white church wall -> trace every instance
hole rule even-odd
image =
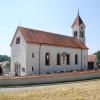
[[[81,49],[73,48],[68,48],[59,46],[47,45],[43,45],[42,43],[41,47],[39,44],[27,43],[25,42],[23,37],[21,33],[19,32],[18,32],[15,37],[16,39],[16,37],[20,37],[20,44],[16,44],[16,40],[15,38],[11,47],[11,57],[12,55],[11,64],[11,74],[14,75],[15,75],[14,68],[15,65],[13,65],[17,62],[20,63],[21,66],[20,71],[20,75],[22,76],[26,75],[30,75],[39,73],[39,65],[40,67],[40,72],[43,73],[48,73],[46,72],[54,73],[54,71],[59,72],[64,71],[79,70],[82,68],[80,67],[84,68],[87,67],[87,50],[82,50],[82,67],[81,64]],[[63,62],[63,58],[61,55],[61,65],[57,65],[57,53],[62,54],[63,52],[67,52],[65,53],[70,54],[70,65],[66,65],[66,58],[64,64]],[[45,65],[45,55],[47,52],[50,53],[50,64],[49,66]],[[75,65],[75,54],[79,55],[78,56],[78,63],[79,64]],[[40,51],[40,66],[39,63],[39,49]],[[25,68],[25,72],[22,71],[22,68]],[[32,53],[34,53],[34,57],[32,57]],[[33,66],[33,70],[32,72],[32,68]]]
[[[79,39],[82,43],[85,43],[86,39],[85,38],[85,28],[83,24],[82,24],[79,26],[75,25],[72,29],[72,34],[74,38],[74,31],[77,31],[77,37],[75,38]],[[80,37],[80,33],[82,30],[84,37]]]
[[[77,31],[77,36],[78,34],[77,38],[79,39],[79,26],[75,25],[72,29],[72,37],[74,37],[74,31]]]
[[[82,63],[83,61],[83,63],[81,67],[81,51],[80,49],[70,48],[63,47],[59,46],[47,45],[41,45],[41,46],[37,44],[29,44],[28,42],[27,47],[27,56],[26,63],[27,61],[26,67],[27,65],[26,71],[27,69],[27,75],[31,75],[34,74],[39,73],[39,48],[40,50],[40,72],[43,73],[48,73],[46,72],[54,73],[54,71],[58,72],[65,71],[65,72],[67,71],[76,70],[80,70],[82,66],[87,64],[85,63],[87,63],[85,59],[83,59]],[[66,65],[66,59],[64,65],[63,63],[63,58],[61,55],[61,65],[57,65],[57,53],[62,54],[63,52],[67,52],[65,53],[70,54],[70,65]],[[50,53],[50,64],[49,66],[45,65],[45,55],[47,52]],[[78,56],[78,63],[79,64],[75,65],[75,54],[79,55]],[[88,55],[87,54],[86,50],[82,50],[84,51],[83,56],[84,57],[84,55]],[[32,58],[32,53],[34,53],[34,58]],[[32,71],[32,67],[34,67],[34,71]]]
[[[82,50],[82,61],[83,59],[82,64],[82,69],[87,69],[88,65],[87,66],[88,62],[87,63],[88,59],[88,50]]]
[[[87,61],[84,59],[82,59],[83,64],[81,67],[81,49],[68,48],[64,47],[51,46],[47,45],[42,45],[41,48],[41,63],[40,61],[41,67],[41,73],[52,72],[57,71],[58,72],[65,71],[76,70],[80,70],[83,65],[87,65]],[[69,54],[70,54],[70,65],[66,65],[66,60],[64,64],[63,63],[63,57],[61,57],[61,65],[58,66],[56,63],[57,57],[57,53],[63,54],[61,53],[65,52]],[[50,54],[50,65],[48,66],[45,65],[45,55],[48,51]],[[79,64],[75,65],[75,54],[79,55],[78,56],[78,63]],[[87,55],[87,53],[85,49],[83,55],[83,56],[86,55]]]
[[[26,56],[27,54],[26,61],[26,66],[27,68],[26,67],[27,73],[27,75],[30,75],[39,73],[39,44],[33,44],[27,43],[27,52]],[[34,57],[32,57],[32,52],[34,55]],[[33,66],[33,70],[32,72],[32,68]]]
[[[25,68],[26,69],[26,43],[20,31],[19,30],[14,38],[14,40],[11,46],[11,75],[14,75],[15,77],[15,63],[19,63],[20,65],[20,75],[22,76],[26,75],[26,71],[25,69],[25,72],[22,72],[22,68]],[[20,37],[20,44],[16,44],[16,37]]]

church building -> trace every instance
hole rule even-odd
[[[79,14],[78,14],[75,19],[71,27],[72,29],[72,36],[61,35],[56,33],[47,32],[39,30],[27,28],[19,26],[17,28],[10,45],[11,47],[11,75],[14,76],[26,76],[36,74],[48,74],[65,72],[72,71],[76,71],[84,69],[87,69],[88,55],[88,48],[86,47],[85,32],[85,27],[86,27]]]

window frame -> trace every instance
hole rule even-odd
[[[25,72],[25,68],[23,66],[22,68],[22,72]]]
[[[32,65],[32,73],[34,71],[34,67]]]
[[[66,65],[70,65],[70,54],[67,54],[66,57]]]
[[[75,54],[75,65],[79,64],[78,63],[78,54]]]
[[[17,37],[16,40],[16,44],[20,44],[20,37]]]
[[[80,37],[83,38],[84,36],[84,34],[82,30],[80,33]]]
[[[78,34],[77,31],[74,31],[74,37],[77,37]]]
[[[45,65],[50,65],[50,53],[47,52],[45,55]]]
[[[57,65],[61,65],[61,58],[59,52],[57,55]]]
[[[34,58],[34,53],[32,53],[32,58]]]

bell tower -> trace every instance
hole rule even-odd
[[[78,9],[78,13],[71,27],[72,29],[72,35],[73,37],[79,39],[85,46],[85,29],[86,27],[79,14],[79,10]]]

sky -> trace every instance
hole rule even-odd
[[[11,49],[10,44],[16,30],[17,26],[21,26],[30,28],[42,30],[56,33],[65,35],[72,36],[72,33],[71,26],[77,14],[79,8],[79,11],[80,15],[86,26],[86,33],[85,31],[86,39],[86,44],[89,49],[89,54],[91,54],[99,50],[100,50],[100,44],[99,46],[100,40],[100,0],[0,0],[0,55],[6,55],[10,56],[11,54]]]

